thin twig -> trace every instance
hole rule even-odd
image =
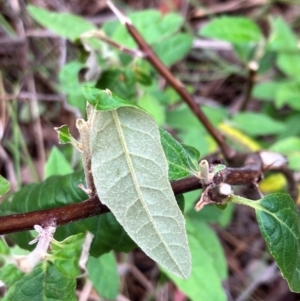
[[[220,147],[225,158],[228,160],[232,159],[236,153],[226,142],[222,135],[217,131],[201,109],[195,102],[191,95],[187,91],[182,83],[177,79],[174,76],[170,71],[160,60],[149,45],[146,42],[137,30],[132,24],[130,20],[121,13],[114,5],[111,1],[106,1],[108,5],[117,16],[121,23],[125,25],[129,33],[136,42],[141,50],[146,54],[146,58],[153,66],[166,80],[178,93],[188,105],[199,120],[204,126]]]

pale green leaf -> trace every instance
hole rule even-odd
[[[254,88],[252,92],[252,96],[260,100],[267,101],[271,102],[274,101],[277,91],[281,84],[281,82],[278,82],[273,81],[269,82],[263,82],[255,84]]]
[[[7,181],[1,174],[0,176],[0,197],[7,193],[9,191],[11,187],[9,181]]]
[[[195,236],[189,234],[188,236],[192,257],[192,271],[191,276],[187,280],[179,278],[171,274],[163,269],[163,270],[167,275],[184,294],[193,301],[205,300],[212,300],[225,301],[227,300],[221,281],[219,274],[214,265],[214,261],[210,254],[208,253]]]
[[[72,41],[80,37],[80,35],[88,31],[96,29],[96,28],[93,24],[78,16],[67,13],[60,13],[46,10],[42,8],[31,5],[27,7],[29,13],[38,23],[54,32],[59,35]]]
[[[300,110],[300,103],[299,99],[300,91],[300,81],[298,80],[294,80],[290,81],[281,83],[276,92],[275,99],[275,103],[277,108],[281,108],[285,105],[287,105],[292,108],[296,110]],[[299,72],[295,71],[299,74],[300,74],[300,70],[299,68]],[[300,65],[300,61],[299,59],[299,63]]]
[[[239,113],[234,116],[233,121],[236,127],[244,132],[249,135],[254,136],[268,135],[277,134],[285,130],[285,126],[282,122],[275,120],[268,116],[264,114],[260,113],[248,112],[243,113]]]
[[[99,295],[109,300],[115,300],[118,294],[120,283],[120,279],[117,268],[117,263],[114,255],[112,252],[105,254],[98,258],[90,257],[89,258],[87,265],[88,274],[92,282],[94,287],[97,291]]]
[[[70,164],[62,153],[57,147],[53,147],[51,151],[48,159],[45,166],[45,179],[48,178],[53,175],[65,175],[73,172],[73,169]]]
[[[155,119],[158,125],[163,125],[165,121],[165,109],[156,98],[149,94],[146,94],[138,98],[138,104],[141,108],[145,110],[152,115]]]
[[[204,26],[199,30],[199,34],[203,36],[227,41],[233,43],[246,43],[259,42],[263,37],[259,26],[250,19],[242,17],[238,17],[232,16],[233,17],[226,16],[216,18]]]
[[[121,107],[116,110],[105,112],[96,112],[92,121],[91,134],[92,172],[99,197],[103,203],[107,205],[130,236],[143,250],[146,254],[171,272],[181,277],[188,278],[191,266],[190,256],[185,229],[185,223],[184,218],[177,204],[168,179],[168,165],[161,145],[158,127],[152,117],[145,112],[133,107]]]
[[[167,160],[169,164],[169,169],[168,173],[169,177],[169,180],[174,180],[182,178],[190,175],[194,172],[198,170],[198,166],[196,166],[190,156],[189,152],[193,152],[191,149],[196,150],[193,148],[188,148],[188,150],[170,135],[169,133],[162,129],[160,129],[161,141]],[[199,151],[196,155],[196,161],[200,156]]]

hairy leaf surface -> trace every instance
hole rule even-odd
[[[107,205],[132,239],[151,257],[171,272],[186,279],[190,274],[191,262],[185,229],[185,222],[182,214],[177,204],[172,190],[168,180],[168,165],[160,141],[160,136],[158,128],[153,118],[143,111],[133,107],[121,107],[116,110],[105,112],[96,112],[92,121],[91,136],[92,172],[99,197],[103,203]]]

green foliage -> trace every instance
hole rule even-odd
[[[76,285],[76,279],[72,277],[67,276],[59,271],[56,266],[48,262],[43,262],[38,265],[34,268],[32,272],[26,274],[20,279],[14,283],[11,287],[3,300],[6,301],[22,300],[27,301],[41,301],[66,300],[75,301],[77,300],[75,291]]]
[[[0,197],[7,193],[10,190],[11,186],[10,188],[10,183],[2,176],[0,174]]]
[[[88,274],[93,284],[99,295],[106,299],[111,300],[116,300],[119,290],[120,283],[120,279],[117,268],[117,263],[114,255],[111,251],[110,253],[104,254],[99,258],[90,257],[87,266]]]
[[[218,18],[216,18],[206,25],[199,30],[199,34],[204,36],[221,40],[227,41],[234,44],[237,43],[256,43],[260,42],[263,38],[261,31],[257,24],[251,20],[243,17],[230,17],[225,16]]]
[[[74,42],[82,34],[88,31],[95,29],[95,28],[92,24],[81,17],[66,13],[61,13],[53,12],[31,5],[27,6],[28,11],[33,19],[43,26],[49,29],[55,33]]]
[[[73,169],[63,154],[57,147],[53,147],[50,153],[47,161],[45,167],[45,178],[47,178],[53,175],[65,175],[73,172]]]

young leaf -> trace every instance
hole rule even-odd
[[[199,34],[206,37],[218,39],[227,41],[231,43],[258,43],[263,37],[260,29],[256,23],[249,19],[242,17],[232,17],[224,16],[222,17],[216,18],[200,29]]]
[[[132,239],[151,257],[171,272],[186,279],[190,273],[190,255],[185,230],[185,221],[176,201],[168,179],[168,168],[167,161],[160,143],[160,137],[158,128],[152,117],[143,111],[133,107],[121,107],[116,110],[106,112],[96,111],[92,120],[91,129],[91,137],[92,171],[98,195],[103,203],[107,205]]]
[[[12,285],[4,299],[4,301],[13,301],[18,300],[27,301],[38,300],[49,301],[62,300],[75,301],[77,300],[75,291],[76,285],[76,279],[65,275],[60,272],[53,264],[47,262],[43,262],[35,267],[31,273],[26,274]]]
[[[11,187],[9,182],[1,175],[0,176],[0,197],[7,193],[10,189]]]
[[[115,300],[118,294],[120,283],[120,279],[117,268],[117,263],[114,254],[111,252],[107,254],[103,254],[100,258],[89,257],[87,265],[88,274],[93,284],[99,295],[109,300]]]
[[[193,172],[198,170],[198,167],[195,166],[192,160],[189,155],[192,151],[190,147],[187,152],[184,146],[183,146],[169,134],[169,133],[162,129],[160,129],[161,143],[165,153],[167,159],[169,164],[169,173],[168,171],[169,180],[174,180],[182,178],[191,175]],[[195,155],[199,158],[200,156],[199,152]]]
[[[239,113],[234,116],[233,121],[237,128],[252,136],[277,134],[285,130],[285,124],[279,121],[275,120],[268,116],[264,114],[260,113],[244,112],[246,113]]]
[[[116,95],[112,93],[108,90],[102,90],[92,87],[87,86],[83,86],[82,91],[85,98],[96,110],[100,111],[113,110],[123,106],[134,106],[131,102],[124,100]]]
[[[297,207],[292,199],[288,194],[277,193],[275,194],[269,195],[257,201],[252,201],[236,196],[230,196],[233,202],[249,206],[255,209],[258,223],[261,232],[271,253],[278,265],[284,278],[286,279],[292,292],[300,292],[300,219],[299,212]]]
[[[45,178],[47,178],[53,175],[64,175],[69,174],[73,172],[73,169],[62,153],[57,147],[53,147],[51,151],[48,159],[45,166]]]
[[[34,20],[52,31],[57,34],[72,41],[80,37],[80,35],[88,31],[96,29],[96,28],[93,24],[78,16],[66,13],[61,13],[53,12],[46,10],[42,8],[31,5],[27,7],[29,13]]]

